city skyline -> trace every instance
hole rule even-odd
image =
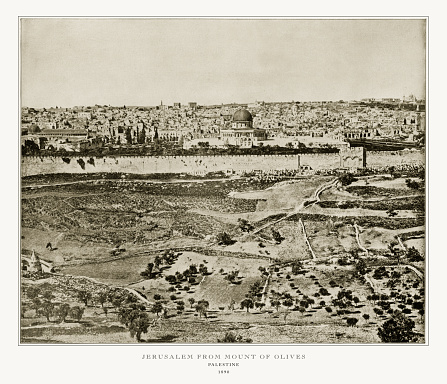
[[[194,101],[204,105],[253,102],[257,100],[269,101],[329,101],[392,97],[399,98],[413,94],[418,98],[425,98],[425,19],[325,19],[253,19],[71,19],[21,19],[21,105],[38,108],[55,106],[66,107],[94,105],[155,105]]]

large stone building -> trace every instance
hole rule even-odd
[[[257,146],[259,141],[264,141],[268,138],[264,129],[253,128],[253,118],[250,112],[245,109],[239,109],[234,114],[231,129],[224,129],[220,131],[221,139],[226,145],[234,145],[242,147],[248,147]]]

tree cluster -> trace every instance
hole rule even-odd
[[[84,313],[84,309],[77,305],[72,307],[67,303],[56,303],[53,301],[54,297],[53,293],[49,290],[42,291],[38,288],[30,287],[27,290],[27,296],[31,301],[31,306],[35,311],[37,315],[44,316],[49,323],[54,316],[54,321],[61,323],[66,321],[67,317],[79,322],[81,320]]]
[[[414,321],[405,316],[402,312],[396,311],[389,320],[388,320],[380,327],[378,331],[378,335],[382,342],[389,343],[404,343],[413,342],[417,340],[417,336],[413,330],[415,325]]]
[[[148,263],[146,269],[139,274],[148,279],[156,278],[160,274],[160,266],[165,265],[169,266],[175,263],[175,262],[182,253],[177,254],[171,250],[167,250],[160,256],[156,255],[153,262]]]
[[[199,273],[204,276],[210,274],[207,267],[203,264],[200,264],[198,269],[196,264],[191,264],[187,269],[182,272],[177,271],[174,275],[167,275],[164,280],[168,281],[172,285],[181,283],[182,282],[187,282],[190,284],[197,284],[196,278]]]

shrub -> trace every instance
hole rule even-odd
[[[354,177],[350,172],[339,177],[339,180],[343,186],[345,186],[349,185],[353,182],[357,180],[358,179]]]
[[[424,303],[422,302],[414,301],[412,305],[412,308],[418,310],[423,309],[424,307]]]
[[[236,335],[235,333],[231,332],[226,332],[224,337],[222,339],[218,339],[217,342],[220,343],[252,343],[253,340],[249,338],[245,338],[245,339],[240,335]]]
[[[216,238],[219,245],[230,245],[234,243],[235,242],[228,233],[224,232],[220,232],[222,233],[217,234]]]
[[[165,280],[171,284],[175,284],[176,280],[177,280],[175,276],[173,275],[169,275],[165,277]]]
[[[406,179],[406,184],[408,188],[417,190],[420,189],[421,185],[421,184],[417,182],[410,179]]]
[[[355,326],[357,324],[358,320],[357,318],[348,318],[346,319],[348,326],[354,327],[352,326]]]
[[[292,265],[292,274],[297,275],[300,271],[301,273],[301,270],[303,266],[301,262],[298,261],[296,262]]]
[[[329,291],[328,293],[327,289],[322,287],[321,289],[320,287],[319,293],[323,296],[329,296]]]
[[[235,282],[237,277],[239,273],[239,271],[237,270],[230,272],[224,277],[224,279],[229,281],[229,282],[233,283]]]
[[[410,247],[406,252],[406,256],[410,262],[416,262],[423,261],[424,259],[418,250],[413,246],[414,247]]]
[[[345,257],[341,257],[343,258],[339,258],[337,262],[340,266],[345,266],[350,265],[350,264],[349,260]]]
[[[376,315],[380,316],[383,315],[383,310],[379,308],[373,308],[373,312],[374,311]]]
[[[253,225],[249,223],[246,219],[239,218],[238,221],[239,228],[240,228],[242,232],[249,232],[253,230],[254,229]]]
[[[390,303],[387,301],[380,301],[379,303],[378,301],[378,305],[384,310],[386,310],[390,309],[391,303]]]
[[[271,230],[272,236],[276,243],[279,244],[285,239],[278,231],[272,228]]]

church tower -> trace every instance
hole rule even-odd
[[[30,260],[29,272],[35,273],[36,272],[42,272],[42,268],[41,263],[39,258],[35,253],[34,249],[33,248],[32,254]]]

